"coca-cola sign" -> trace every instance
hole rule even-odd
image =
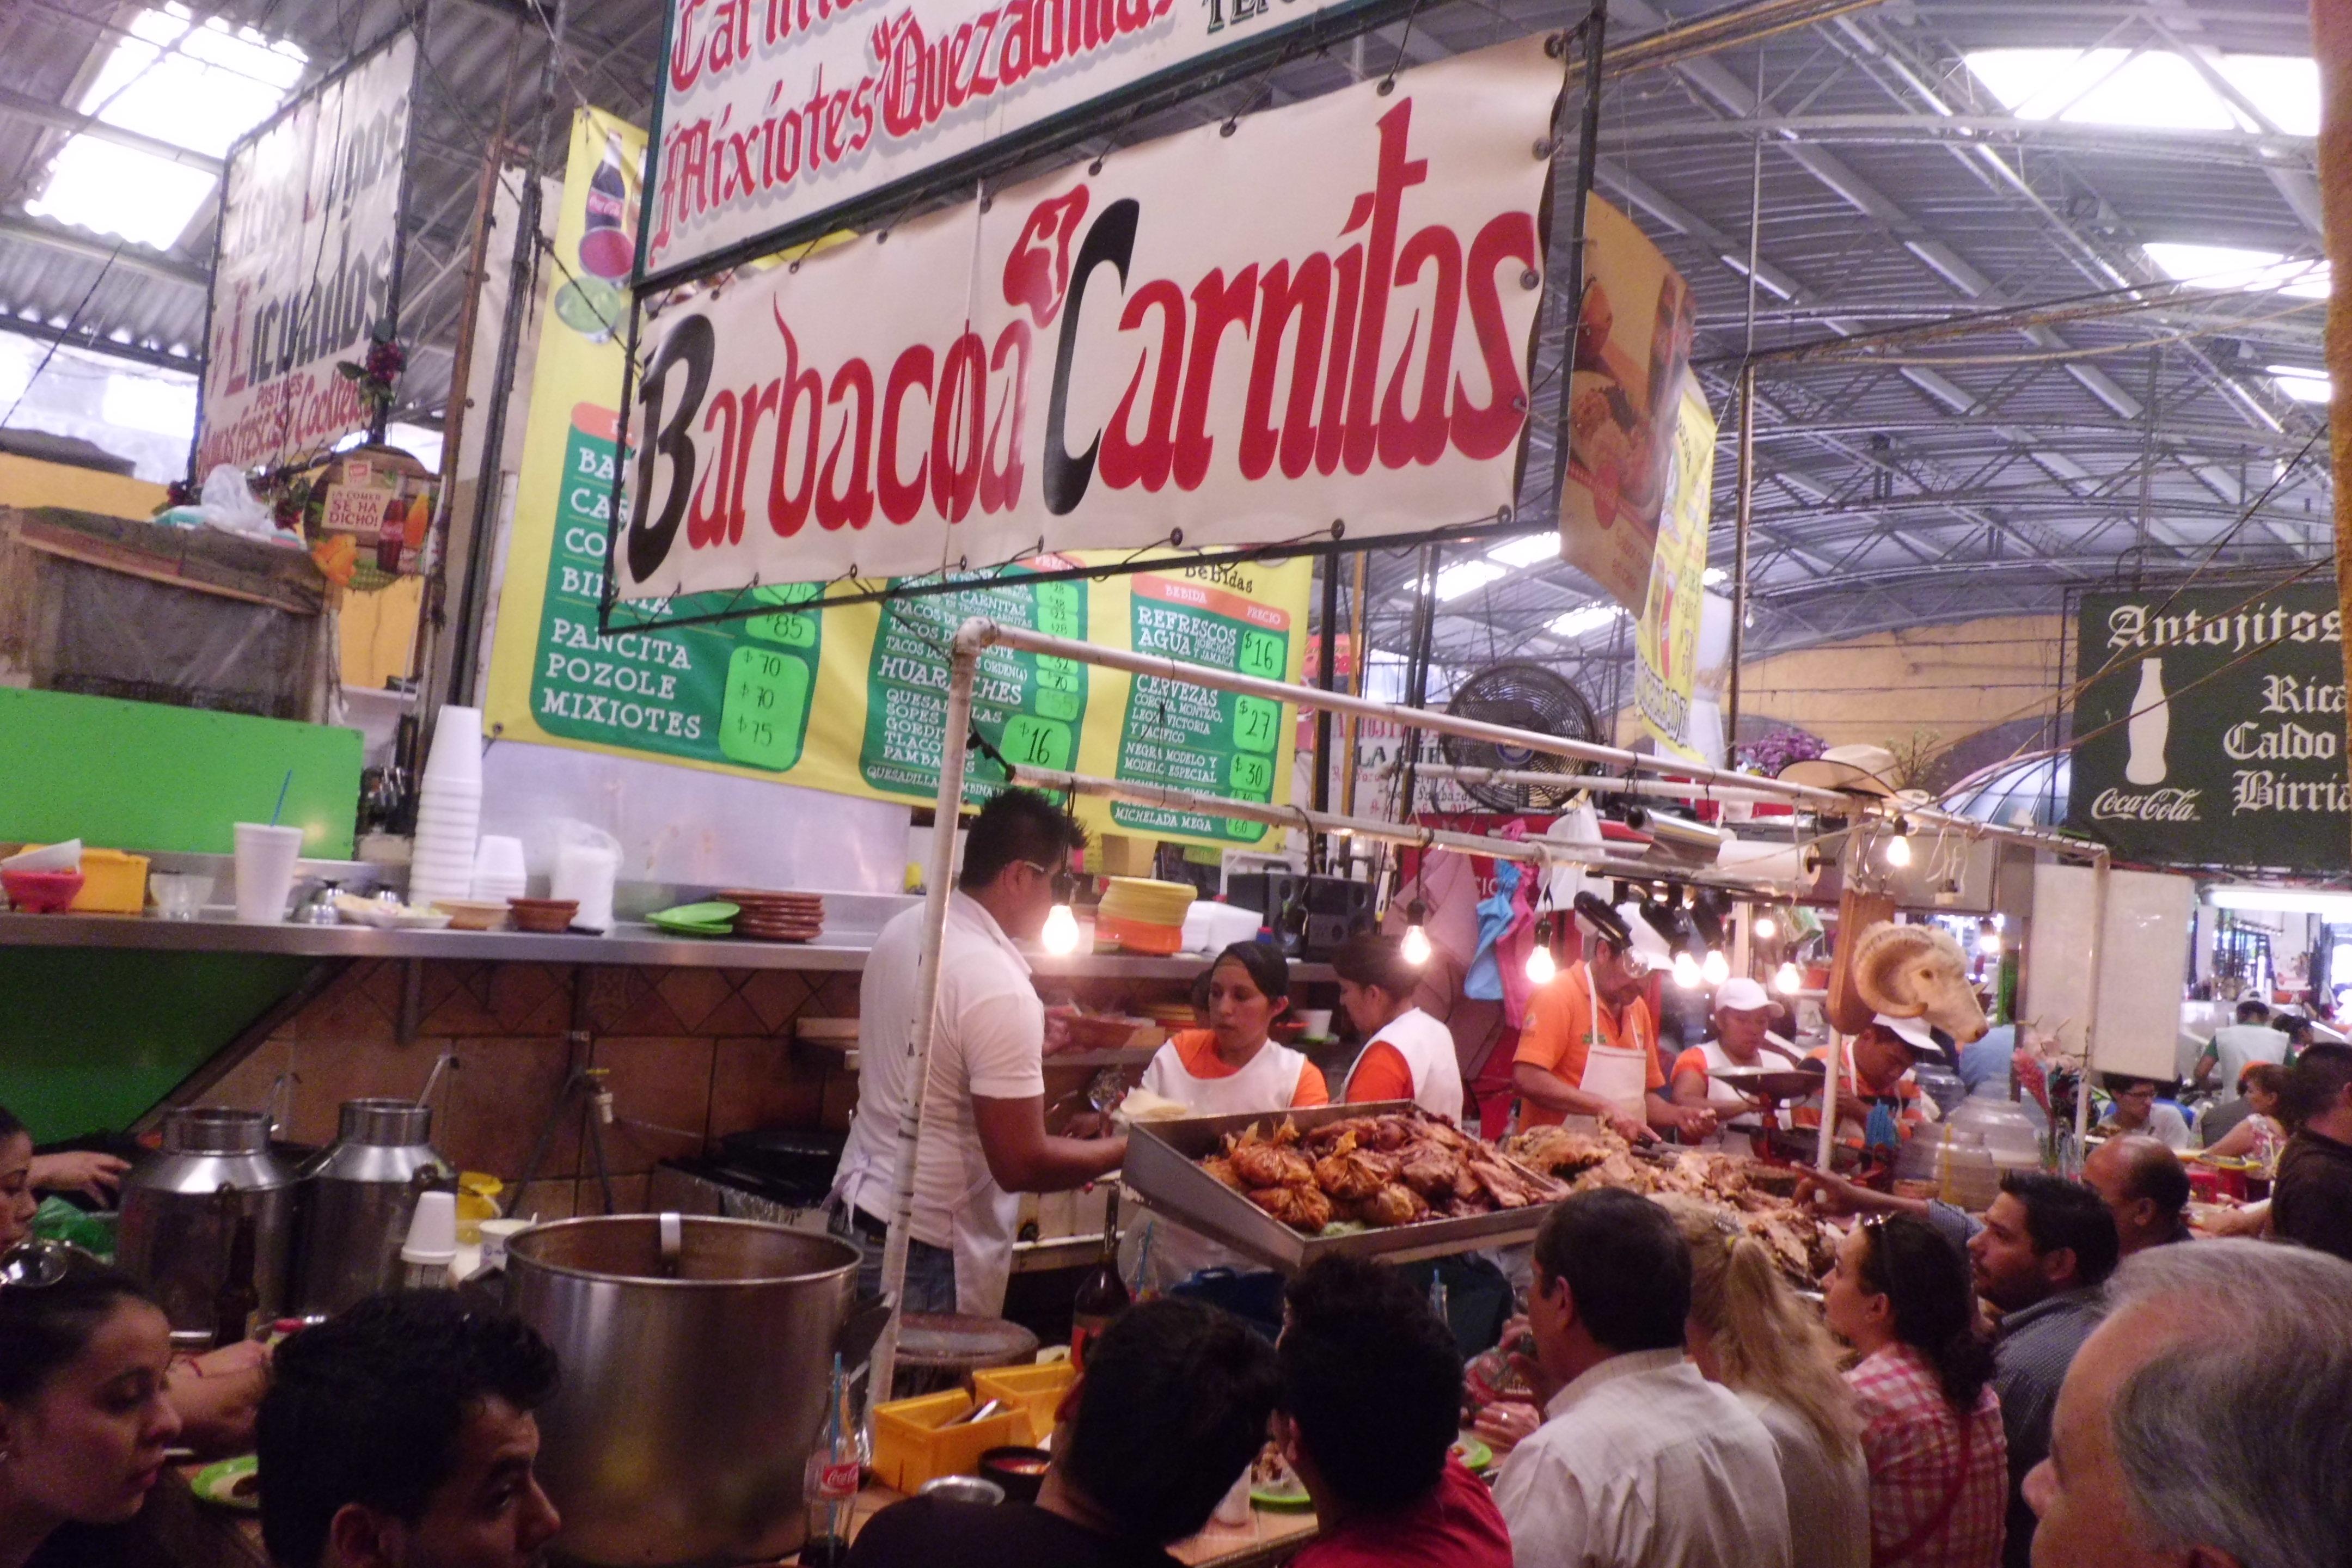
[[[2341,617],[2332,584],[2252,594],[2232,588],[2087,594],[2081,605],[2077,658],[2090,679],[2076,706],[2069,820],[2131,859],[2166,864],[2342,872],[2352,858],[2352,789],[2347,789],[2344,742],[2345,688]]]
[[[1416,532],[1498,516],[1512,501],[1542,270],[1537,214],[1549,165],[1540,146],[1559,89],[1559,68],[1531,38],[1235,122],[1190,132],[702,292],[653,318],[631,427],[640,455],[614,565],[620,597],[637,600],[766,584],[911,575],[1066,549],[1248,545]]]

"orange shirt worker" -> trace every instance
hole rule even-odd
[[[1572,1115],[1604,1123],[1631,1142],[1652,1142],[1658,1131],[1674,1131],[1696,1140],[1714,1131],[1717,1118],[1705,1107],[1678,1107],[1664,1096],[1656,1024],[1643,991],[1649,973],[1672,967],[1671,951],[1664,938],[1631,902],[1616,910],[1591,893],[1580,893],[1574,908],[1589,956],[1563,972],[1532,998],[1514,1058],[1514,1079],[1523,1127],[1560,1124]]]

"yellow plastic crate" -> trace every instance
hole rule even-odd
[[[141,914],[145,906],[149,858],[120,851],[85,847],[81,855],[81,870],[85,881],[68,909],[76,912]]]
[[[949,1426],[974,1406],[974,1396],[962,1389],[882,1404],[875,1411],[873,1470],[878,1480],[901,1493],[912,1495],[929,1481],[941,1476],[975,1473],[981,1454],[992,1448],[1020,1444],[1027,1429],[1026,1414],[1013,1408],[972,1423]]]
[[[976,1394],[981,1399],[995,1398],[1023,1415],[1027,1424],[1026,1444],[1041,1445],[1054,1430],[1059,1406],[1076,1378],[1076,1369],[1067,1359],[1054,1363],[977,1371],[971,1375]]]

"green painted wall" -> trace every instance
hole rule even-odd
[[[44,1142],[95,1131],[127,1127],[268,1008],[294,990],[314,960],[277,956],[18,948],[0,952],[0,1098]]]
[[[91,846],[139,851],[231,854],[235,821],[268,821],[289,768],[293,774],[281,821],[306,828],[305,857],[341,859],[352,858],[363,741],[355,730],[57,692],[0,688],[0,841],[47,842],[79,837]]]

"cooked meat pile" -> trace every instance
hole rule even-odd
[[[1545,1204],[1566,1194],[1567,1186],[1506,1159],[1497,1151],[1441,1121],[1417,1115],[1392,1114],[1339,1119],[1304,1131],[1287,1116],[1272,1125],[1262,1122],[1226,1139],[1223,1152],[1202,1160],[1202,1170],[1293,1228],[1313,1235],[1337,1220],[1384,1227],[1435,1218],[1462,1217]]]
[[[1654,1155],[1636,1155],[1623,1139],[1605,1129],[1585,1133],[1554,1126],[1529,1130],[1505,1141],[1504,1150],[1524,1163],[1568,1181],[1573,1192],[1602,1186],[1621,1187],[1654,1196],[1678,1195],[1710,1205],[1767,1245],[1788,1279],[1801,1289],[1814,1289],[1834,1262],[1834,1244],[1811,1212],[1792,1201],[1795,1173],[1717,1151],[1662,1149]]]

